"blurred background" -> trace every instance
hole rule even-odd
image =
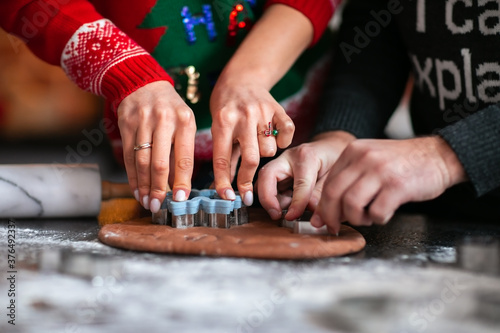
[[[98,98],[81,90],[67,78],[61,68],[50,65],[40,60],[32,54],[22,41],[0,30],[0,114],[1,136],[3,140],[30,140],[74,137],[77,132],[94,123],[101,113],[101,104]]]
[[[120,166],[114,161],[106,136],[97,144],[88,144],[88,138],[84,135],[99,127],[104,104],[101,98],[83,91],[68,79],[60,67],[47,64],[33,55],[22,41],[0,29],[0,164],[21,163],[99,163],[104,178],[115,180],[125,180]]]

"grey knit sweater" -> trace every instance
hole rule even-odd
[[[500,18],[498,1],[406,0],[352,0],[346,5],[336,47],[331,77],[326,89],[315,133],[336,130],[345,130],[360,138],[374,138],[383,137],[383,132],[388,120],[400,101],[409,75],[414,79],[410,110],[414,130],[417,135],[437,134],[446,140],[457,155],[468,176],[477,196],[481,196],[500,187]]]

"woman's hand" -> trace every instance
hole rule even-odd
[[[238,189],[245,205],[250,206],[253,202],[253,180],[261,157],[271,157],[275,155],[278,148],[285,148],[289,146],[293,138],[294,130],[294,124],[285,111],[274,99],[270,94],[267,89],[254,83],[246,84],[235,82],[219,80],[212,94],[211,101],[212,119],[212,133],[214,149],[214,167],[215,187],[220,196],[225,199],[234,199],[234,193],[231,186],[233,180],[238,159],[241,153],[241,162],[237,182]],[[272,130],[278,130],[277,136],[272,134]],[[270,134],[268,126],[269,122],[272,128]]]
[[[314,32],[313,26],[306,16],[294,8],[281,4],[273,4],[267,8],[262,17],[258,20],[223,70],[211,95],[212,131],[214,147],[214,173],[216,190],[223,199],[234,200],[235,196],[231,183],[236,167],[238,157],[241,153],[242,160],[237,181],[239,191],[245,204],[249,206],[253,201],[253,190],[252,181],[261,157],[273,157],[278,148],[285,148],[291,143],[295,126],[283,109],[269,93],[270,89],[283,77],[303,51],[311,44]],[[279,132],[277,137],[264,135],[269,123]]]
[[[169,82],[165,81],[159,81],[148,84],[132,93],[121,102],[117,111],[119,128],[122,137],[125,167],[127,172],[129,183],[136,199],[147,209],[157,213],[168,189],[169,174],[174,172],[173,191],[174,200],[183,201],[188,198],[191,188],[191,180],[193,168],[194,144],[196,129],[195,119],[192,111],[184,102]],[[134,147],[150,143],[152,148],[147,148],[135,150]],[[170,153],[174,155],[172,168],[170,164]]]

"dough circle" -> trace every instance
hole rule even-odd
[[[339,236],[323,235],[308,235],[294,234],[291,229],[282,227],[276,222],[270,220],[264,210],[251,209],[249,215],[251,223],[240,226],[234,226],[229,229],[219,229],[203,227],[197,227],[185,229],[178,229],[160,225],[151,224],[151,217],[136,218],[113,224],[106,224],[102,226],[98,236],[99,240],[105,244],[115,247],[130,250],[163,253],[211,256],[220,257],[236,257],[266,259],[316,259],[344,255],[357,252],[363,249],[366,243],[364,238],[359,232],[348,226],[342,224]]]

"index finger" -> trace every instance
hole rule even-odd
[[[138,185],[137,172],[135,164],[135,153],[134,149],[136,133],[129,130],[122,129],[120,128],[121,137],[122,139],[123,153],[124,163],[128,180],[129,185],[134,194],[135,199],[140,202],[140,198],[138,189]]]
[[[342,214],[342,206],[341,204],[345,190],[350,187],[351,184],[359,178],[359,171],[355,168],[349,168],[350,158],[343,153],[329,172],[323,185],[321,197],[312,217],[311,218],[311,223],[318,228],[325,224],[335,233],[339,232]]]
[[[174,146],[174,182],[172,187],[173,197],[175,201],[183,201],[188,199],[191,188],[191,181],[194,164],[194,148],[195,144],[196,126],[190,123],[180,127],[176,131],[173,144]]]
[[[304,160],[294,164],[293,174],[294,178],[293,195],[291,204],[285,217],[285,219],[291,221],[296,219],[302,215],[306,208],[310,200],[317,180],[319,166],[311,165],[311,161]]]
[[[241,154],[241,161],[237,179],[237,184],[239,192],[242,196],[243,202],[248,206],[252,205],[253,201],[253,182],[254,176],[259,164],[260,159],[258,142],[256,133],[243,132],[239,138]]]
[[[292,177],[292,168],[288,161],[285,158],[279,157],[278,158],[266,164],[259,172],[257,182],[259,201],[263,207],[274,220],[281,218],[281,206],[278,197],[278,183]]]
[[[233,142],[232,131],[226,131],[216,128],[214,124],[212,127],[213,147],[213,159],[214,181],[216,191],[221,198],[228,200],[234,200],[236,197],[231,185],[231,161]]]

